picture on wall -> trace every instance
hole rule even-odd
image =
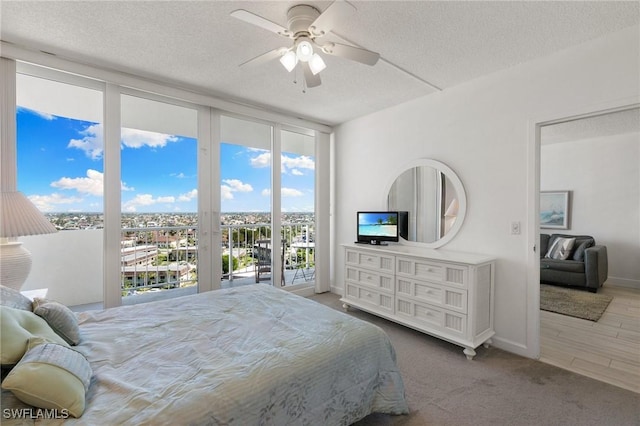
[[[570,191],[540,191],[540,228],[563,229],[569,229],[570,209]]]

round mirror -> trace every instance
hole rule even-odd
[[[434,248],[440,247],[447,243],[454,237],[461,227],[466,211],[466,195],[461,181],[452,169],[440,162],[429,159],[419,159],[407,165],[397,174],[395,179],[388,188],[385,201],[388,210],[408,212],[407,223],[407,232],[401,241],[407,244],[414,244]]]

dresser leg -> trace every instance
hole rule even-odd
[[[492,339],[488,339],[483,345],[484,349],[489,348],[489,347],[492,343]]]
[[[344,308],[342,309],[349,310],[347,309],[351,306],[346,303],[343,303],[342,307]]]
[[[472,360],[473,358],[476,354],[475,350],[472,348],[466,347],[463,351],[466,356],[468,360]]]

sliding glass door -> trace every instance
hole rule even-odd
[[[273,234],[272,221],[272,143],[273,127],[267,124],[226,116],[221,116],[220,168],[222,271],[223,276],[222,287],[259,282],[272,283],[272,268],[278,264],[277,256],[272,259],[271,239]]]
[[[197,128],[197,110],[192,107],[173,103],[141,93],[121,94],[121,154],[121,276],[122,304],[132,304],[196,293],[197,287],[198,243],[197,238],[198,218],[197,157],[198,153]]]

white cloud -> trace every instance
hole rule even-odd
[[[137,194],[134,198],[130,200],[123,203],[122,206],[123,211],[128,212],[136,212],[139,207],[145,207],[154,205],[160,203],[175,203],[175,197],[171,196],[165,196],[154,198],[152,194]]]
[[[174,142],[178,140],[176,136],[159,133],[140,130],[136,129],[121,128],[121,143],[123,147],[134,148],[140,148],[144,146],[148,146],[154,148],[166,146],[170,142]],[[102,158],[104,147],[103,132],[103,128],[102,124],[93,124],[80,132],[82,139],[72,139],[69,143],[67,147],[81,149],[90,159],[97,160]]]
[[[102,196],[104,187],[104,173],[89,168],[86,173],[86,177],[71,178],[69,177],[63,177],[58,180],[51,183],[51,187],[67,190],[75,190],[83,194],[87,194],[97,196]],[[121,191],[130,191],[135,189],[129,187],[123,182],[121,182]]]
[[[295,168],[300,169],[304,169],[315,170],[315,162],[311,157],[302,155],[303,156],[292,157],[288,157],[283,155],[281,159],[283,166],[289,169],[293,169]]]
[[[253,167],[258,168],[262,168],[269,167],[271,164],[271,153],[269,152],[264,152],[259,155],[250,159],[250,165]]]
[[[170,142],[174,142],[178,140],[176,136],[153,132],[135,129],[122,128],[121,133],[121,141],[124,146],[131,148],[140,148],[144,146],[155,147],[164,147]]]
[[[283,187],[282,189],[281,187],[281,196],[284,197],[300,197],[304,195],[303,192],[300,191],[296,189]]]
[[[56,206],[64,204],[69,204],[78,203],[83,201],[83,199],[78,197],[66,197],[58,193],[54,193],[49,195],[31,195],[27,198],[42,212],[47,212],[59,210]]]
[[[190,201],[195,198],[196,198],[198,193],[197,189],[194,189],[184,194],[182,194],[178,197],[178,201],[186,202]]]
[[[226,185],[221,185],[221,197],[223,200],[227,200],[234,199],[233,192],[232,188],[230,186]]]
[[[302,155],[293,157],[282,155],[281,158],[281,169],[283,173],[288,173],[288,171],[295,175],[303,175],[303,173],[300,169],[315,170],[315,162],[311,157]],[[263,168],[271,166],[271,152],[262,152],[262,153],[250,159],[250,166],[257,168]]]
[[[300,197],[304,195],[301,191],[296,189],[283,187],[282,189],[281,187],[281,196],[284,197]],[[270,196],[271,192],[270,188],[265,188],[267,189],[262,190],[261,195],[264,196]]]
[[[103,129],[101,124],[93,124],[79,133],[84,137],[81,139],[72,139],[67,146],[69,148],[78,148],[85,152],[86,156],[94,160],[102,158],[104,144],[103,139]]]
[[[237,179],[224,179],[223,182],[227,184],[231,189],[232,191],[237,192],[251,192],[253,191],[253,187],[249,184],[244,183],[241,181]]]

